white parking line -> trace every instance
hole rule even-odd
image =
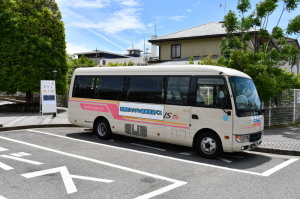
[[[167,151],[164,149],[152,147],[145,145],[134,143],[129,143],[132,145],[138,146],[151,149],[162,151]]]
[[[135,152],[136,153],[143,154],[166,159],[173,160],[180,162],[182,162],[196,165],[205,166],[213,168],[216,168],[224,170],[242,173],[259,176],[262,176],[267,177],[279,170],[279,169],[275,171],[275,170],[270,169],[268,173],[266,170],[266,173],[259,173],[250,171],[235,169],[230,168],[226,167],[219,166],[203,163],[202,163],[176,158],[150,153],[140,151],[136,150],[129,149],[103,144],[87,141],[83,140],[79,140],[74,138],[67,137],[55,134],[44,132],[30,129],[26,131],[42,134],[67,139],[79,142],[87,143],[106,147],[120,150],[125,151]],[[298,160],[293,158],[289,160],[293,161],[290,164],[294,162]],[[0,135],[0,138],[4,139],[3,138],[7,139],[9,138],[1,137]],[[284,168],[285,167],[281,167],[280,169]],[[284,166],[288,166],[289,164],[288,164]],[[270,172],[273,171],[275,172]]]
[[[218,159],[227,163],[231,163],[233,161],[229,160],[228,160],[224,158],[219,157]]]
[[[0,147],[0,152],[7,151],[8,149]]]
[[[290,159],[272,168],[267,171],[263,172],[263,174],[261,175],[265,176],[269,176],[274,173],[287,166],[295,162],[296,161],[298,160],[296,159]]]
[[[0,195],[0,199],[8,199],[4,197]]]
[[[165,181],[167,181],[173,183],[169,185],[162,188],[135,198],[137,199],[146,199],[154,197],[162,194],[167,192],[184,185],[188,183],[186,182],[177,180],[166,177],[161,176],[154,174],[126,167],[106,162],[94,159],[65,152],[45,147],[25,142],[1,136],[0,135],[0,139],[1,139],[21,144],[40,149],[44,150],[63,155],[83,160],[103,165],[111,167],[130,172],[147,176],[159,179]],[[75,140],[77,139],[73,139],[71,140]],[[89,143],[91,142],[86,142]]]
[[[197,152],[193,151],[190,151],[186,152],[178,153],[181,155],[191,156],[192,155],[197,154]]]

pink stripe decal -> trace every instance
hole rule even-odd
[[[149,122],[139,121],[125,119],[124,117],[119,115],[119,108],[117,104],[113,104],[100,102],[89,102],[87,103],[101,104],[108,106],[109,111],[110,111],[114,119],[119,120],[134,122],[138,123],[142,123],[155,125],[164,126],[172,127],[176,128],[189,129],[189,127],[187,127],[177,126],[164,124],[156,123]],[[79,102],[85,102],[87,101],[70,100],[68,101]],[[100,111],[103,112],[109,112],[107,111]],[[95,105],[94,106],[98,106],[96,105]],[[86,104],[88,105],[90,104]],[[90,105],[92,106],[94,105]],[[80,104],[81,106],[81,103]]]
[[[107,107],[103,105],[99,105],[89,104],[80,103],[81,108],[84,110],[96,111],[101,112],[109,112]]]

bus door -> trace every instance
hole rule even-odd
[[[204,76],[202,77],[194,77],[194,89],[196,89],[192,92],[196,94],[195,98],[195,102],[191,110],[191,118],[190,125],[191,135],[194,136],[199,130],[204,129],[210,129],[214,131],[219,135],[222,142],[224,148],[232,146],[232,138],[233,122],[232,111],[229,92],[225,77],[215,76]]]
[[[165,134],[165,138],[166,142],[187,145],[185,144],[190,138],[189,132],[190,114],[190,110],[191,108],[188,104],[189,93],[190,77],[180,76],[174,77],[169,77],[167,81],[166,98],[166,103],[164,112]]]

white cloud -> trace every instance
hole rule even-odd
[[[79,8],[104,8],[109,6],[111,2],[111,0],[57,0],[57,3],[60,5],[68,7]]]
[[[91,27],[92,22],[88,19],[81,15],[70,10],[66,9],[65,12],[66,15],[70,22],[69,25],[77,27],[80,27],[80,23],[79,25],[78,21],[82,21],[81,25],[83,26],[85,24],[91,24],[83,28],[86,28],[86,30],[103,39],[117,47],[121,49],[121,50],[125,50],[122,47],[115,42],[110,39],[102,34],[96,29]]]
[[[121,3],[123,5],[133,7],[139,6],[139,2],[135,0],[122,0]]]
[[[76,22],[72,23],[72,25],[77,27],[86,28],[98,29],[105,32],[110,34],[114,34],[126,30],[145,30],[145,26],[142,22],[139,16],[139,9],[133,8],[124,8],[113,13],[104,21],[88,23],[84,22]]]
[[[78,45],[71,43],[67,43],[67,49],[66,49],[68,54],[72,54],[71,55],[75,53],[86,52],[88,52],[92,50],[87,47],[81,44],[82,45]]]
[[[159,21],[165,19],[166,19],[174,21],[182,21],[182,19],[183,19],[187,16],[180,15],[182,16],[171,16],[167,17],[161,16],[157,16],[155,17],[157,21],[158,19]]]
[[[172,16],[167,18],[173,21],[182,21],[182,19],[183,19],[187,16]]]
[[[68,15],[67,17],[75,19],[71,21],[68,25],[75,27],[90,29],[96,29],[102,32],[102,33],[115,34],[126,30],[143,31],[146,29],[146,25],[143,24],[141,17],[141,13],[140,4],[138,0],[90,0],[92,1],[84,0],[58,0],[60,5],[64,6],[64,11],[63,16]],[[100,8],[98,11],[105,15],[106,12],[106,17],[101,19],[101,21],[91,18],[82,20],[81,17],[78,17],[79,13],[75,14],[75,16],[70,15],[65,13],[72,11],[70,7],[74,8],[79,6],[84,7],[89,7]],[[77,13],[74,10],[73,13]],[[105,9],[101,9],[105,7]],[[110,10],[110,12],[107,11]],[[83,14],[80,15],[83,16]]]
[[[151,53],[149,52],[151,52],[151,44],[146,40],[140,40],[132,44],[130,47],[129,45],[127,49],[132,49],[132,46],[133,45],[134,48],[136,49],[140,49],[140,50],[144,51],[144,47],[145,48],[145,52]],[[141,52],[143,53],[144,53],[144,52]]]

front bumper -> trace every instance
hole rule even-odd
[[[233,150],[234,152],[243,151],[244,151],[256,148],[262,143],[262,139],[263,131],[255,133],[252,134],[248,134],[250,135],[250,139],[249,142],[246,142],[240,143],[235,140],[234,139]]]

